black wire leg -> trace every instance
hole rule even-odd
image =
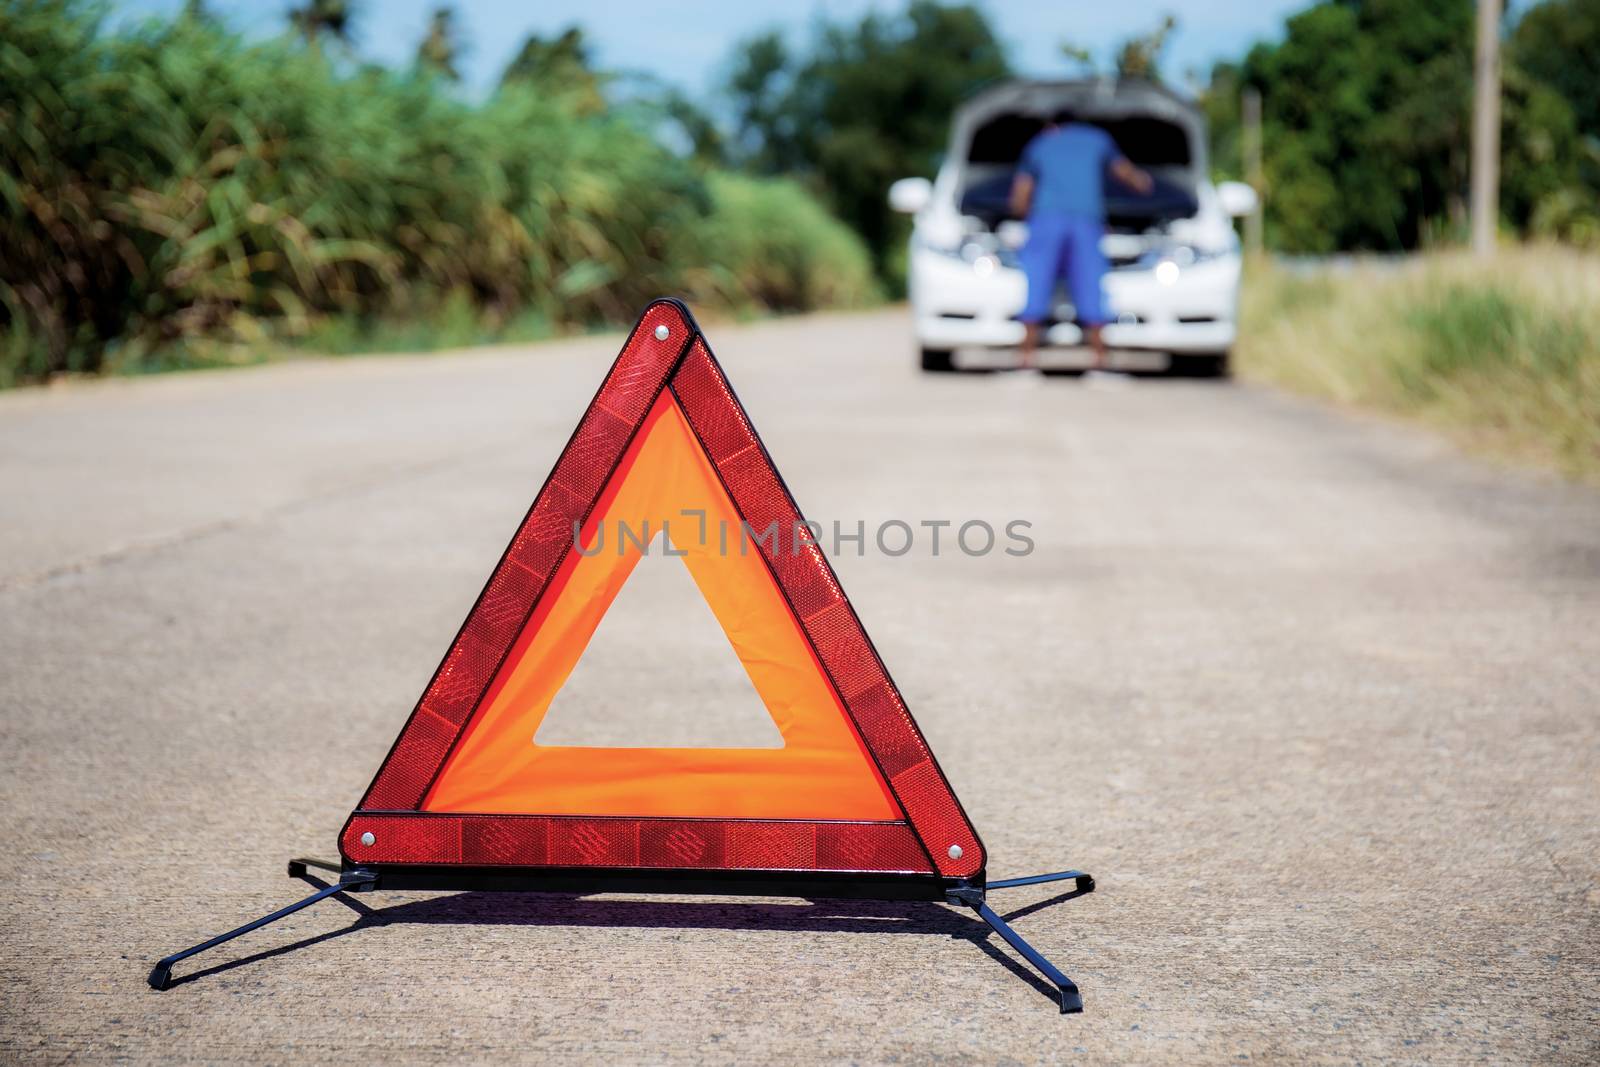
[[[370,887],[375,881],[374,877],[358,871],[351,872],[339,881],[320,889],[312,895],[244,925],[189,948],[162,958],[155,965],[148,978],[149,985],[156,990],[164,990],[172,984],[171,970],[174,964],[288,916],[300,910],[338,893]],[[296,864],[305,865],[308,861],[291,861],[290,870],[294,874]],[[310,861],[320,867],[321,863]]]
[[[1036,970],[1057,987],[1061,1014],[1082,1013],[1083,1003],[1077,985],[1035,949],[998,914],[989,907],[985,898],[986,889],[1001,889],[1070,880],[1075,881],[1075,890],[1067,896],[1081,895],[1094,891],[1095,885],[1093,877],[1081,871],[1072,870],[989,882],[985,888],[965,887],[951,890],[948,895],[949,901],[971,907],[985,923],[1027,960]]]
[[[288,878],[306,878],[308,868],[316,869],[329,872],[337,875],[342,874],[343,868],[339,862],[306,857],[289,859],[287,868]]]
[[[1094,891],[1095,885],[1093,877],[1087,873],[1075,870],[1022,877],[988,882],[986,888],[990,890],[1026,886],[1070,879],[1074,880],[1079,893],[1088,893]]]

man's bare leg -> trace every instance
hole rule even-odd
[[[1042,327],[1040,323],[1031,322],[1025,324],[1025,335],[1019,351],[1020,369],[1029,370],[1036,366],[1036,353]]]
[[[1108,362],[1107,350],[1103,340],[1102,327],[1098,325],[1085,326],[1084,331],[1093,355],[1092,370],[1106,370]]]

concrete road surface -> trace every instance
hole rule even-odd
[[[1105,392],[1065,378],[1023,388],[986,376],[919,377],[901,311],[712,328],[711,338],[804,509],[821,522],[1026,519],[1037,550],[1024,558],[930,550],[835,557],[844,583],[987,843],[995,878],[1081,865],[1099,878],[1098,893],[1053,905],[1050,887],[995,895],[1002,911],[1082,985],[1087,1013],[1065,1018],[972,918],[935,905],[657,898],[392,894],[323,904],[178,968],[194,978],[160,994],[144,986],[153,959],[303,895],[282,871],[289,854],[326,854],[617,348],[617,336],[438,357],[357,359],[22,391],[0,397],[0,851],[0,1059],[8,1061],[524,1062],[1590,1062],[1600,1055],[1600,495],[1464,459],[1431,436],[1244,386],[1163,379]],[[687,585],[656,576],[638,597],[689,663],[677,672],[617,652],[585,682],[607,716],[654,708],[651,735],[699,743],[756,715],[715,641],[676,637]]]

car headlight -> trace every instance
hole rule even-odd
[[[1136,266],[1151,271],[1159,284],[1169,286],[1176,284],[1183,270],[1205,262],[1220,258],[1228,254],[1231,249],[1221,248],[1206,249],[1193,244],[1175,244],[1147,250],[1136,262]]]
[[[976,275],[987,278],[1003,265],[1013,265],[1014,256],[1004,249],[995,249],[983,242],[969,239],[954,245],[941,245],[925,241],[919,243],[921,248],[947,258],[963,261],[971,266]]]

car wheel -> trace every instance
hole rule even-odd
[[[920,364],[922,371],[932,373],[948,373],[955,369],[953,361],[953,351],[946,349],[937,349],[922,347],[920,358]]]

